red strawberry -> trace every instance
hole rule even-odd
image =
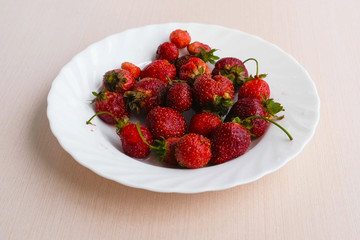
[[[211,49],[208,45],[198,42],[194,42],[189,45],[188,46],[187,48],[190,54],[195,56],[201,59],[206,63],[206,62],[210,62],[211,64],[215,64],[216,60],[220,59],[219,58],[218,56],[214,55],[214,52],[218,50],[216,49]]]
[[[238,94],[238,98],[255,98],[261,101],[264,100],[268,99],[270,96],[270,90],[269,86],[265,80],[261,79],[267,75],[261,75],[259,76],[255,76],[254,78],[250,78],[243,84],[239,90]]]
[[[179,51],[177,47],[174,43],[170,42],[166,42],[160,45],[159,46],[156,53],[156,58],[157,60],[164,59],[168,60],[171,63],[175,62],[179,55]]]
[[[191,38],[189,34],[186,30],[177,29],[172,32],[171,33],[169,38],[171,42],[175,44],[178,47],[176,48],[180,48],[180,49],[185,47],[191,42]]]
[[[213,78],[209,75],[204,74],[197,78],[194,83],[193,87],[193,91],[194,101],[199,107],[205,109],[210,110],[219,114],[220,115],[225,115],[227,112],[229,107],[233,104],[234,94],[234,88],[230,80],[225,77],[218,75]]]
[[[200,168],[206,165],[210,161],[211,157],[211,144],[209,139],[201,135],[193,133],[190,133],[182,137],[181,137],[176,146],[175,150],[175,154],[177,162],[182,166],[188,168]]]
[[[172,81],[176,76],[176,70],[175,66],[170,63],[167,60],[163,59],[161,60],[157,60],[149,64],[141,71],[140,76],[142,78],[149,78],[147,77],[153,78],[157,78],[165,83],[168,83],[168,79],[169,77]]]
[[[241,86],[245,80],[248,76],[248,72],[243,62],[239,59],[230,57],[226,57],[221,59],[217,61],[212,72],[212,76],[219,75],[219,74],[226,77],[231,80],[235,87],[236,86]]]
[[[250,147],[251,139],[249,131],[243,127],[239,124],[234,122],[228,122],[224,123],[214,130],[211,136],[211,143],[212,157],[211,162],[214,164],[218,164],[226,162],[239,156],[245,153],[248,149]]]
[[[135,124],[129,124],[124,126],[121,130],[119,134],[122,143],[122,147],[124,151],[124,153],[132,157],[139,158],[144,158],[149,155],[150,147],[146,144],[144,143],[139,134]],[[152,136],[147,127],[141,126],[140,128],[143,136],[146,140],[148,143],[152,144],[153,142]]]
[[[200,53],[202,49],[206,51],[207,52],[211,50],[211,47],[207,45],[197,41],[196,41],[192,43],[187,46],[187,49],[189,53],[193,55],[200,54]]]
[[[129,62],[123,62],[121,65],[121,69],[123,69],[129,71],[134,78],[137,79],[140,75],[141,69],[134,64]]]
[[[233,118],[238,117],[241,119],[245,119],[251,116],[258,116],[267,117],[267,113],[263,107],[260,101],[254,98],[243,98],[241,99],[240,99],[233,105],[225,119],[225,121],[231,121]],[[253,135],[258,137],[263,135],[268,127],[269,126],[269,122],[268,122],[263,119],[252,119],[251,122],[251,127],[250,131]]]
[[[190,57],[192,58],[187,59],[185,63],[182,64],[179,70],[178,74],[180,79],[189,82],[190,84],[194,82],[195,79],[199,76],[203,74],[208,74],[208,76],[211,72],[208,66],[204,61],[199,58],[195,57]]]
[[[226,121],[231,121],[232,119],[237,117],[241,119],[240,124],[249,130],[254,137],[259,137],[263,135],[269,125],[269,122],[273,122],[269,119],[274,117],[278,120],[283,118],[285,116],[276,116],[277,113],[284,110],[280,103],[275,102],[273,99],[268,99],[265,101],[260,102],[257,98],[241,98],[236,102],[230,110],[225,120]],[[260,116],[260,118],[255,118],[255,116]]]
[[[103,87],[106,91],[123,93],[128,90],[132,88],[135,85],[136,81],[129,71],[122,69],[117,69],[106,72],[103,78]]]
[[[124,96],[126,100],[128,106],[131,110],[135,110],[139,113],[142,108],[146,113],[155,107],[163,104],[164,102],[166,92],[167,88],[167,84],[160,80],[155,78],[145,78],[137,82],[132,91],[125,92]]]
[[[180,137],[184,135],[186,131],[187,125],[185,118],[177,111],[171,108],[165,107],[154,107],[148,114],[146,118],[146,124],[153,135],[154,139],[159,139],[164,138],[166,139],[172,137]]]
[[[93,103],[95,103],[95,111],[97,112],[101,112],[106,111],[112,113],[116,118],[121,119],[125,117],[130,117],[130,113],[126,105],[123,95],[119,93],[115,92],[98,92],[100,93],[93,92],[93,95],[97,97],[93,100]],[[107,114],[103,113],[105,114],[100,114],[99,117],[105,122],[111,124],[116,124],[117,122],[111,115]]]
[[[246,60],[245,59],[244,63],[250,60],[252,60],[256,62],[256,73],[255,77],[251,76],[246,79],[244,84],[241,87],[238,94],[238,98],[243,98],[247,97],[256,98],[261,101],[268,99],[270,96],[270,89],[268,84],[262,79],[266,77],[266,74],[262,74],[258,75],[258,62],[255,58],[250,58]]]
[[[190,87],[187,83],[181,82],[175,82],[173,83],[172,83],[167,93],[166,100],[166,106],[174,109],[180,112],[182,112],[186,111],[190,109],[192,105],[192,96]]]
[[[191,133],[195,133],[200,134],[206,137],[210,137],[212,131],[220,125],[222,124],[222,122],[221,118],[217,115],[213,113],[209,112],[204,112],[193,115],[193,116],[190,121],[189,128],[189,132]]]
[[[113,118],[117,123],[116,125],[117,129],[116,131],[120,138],[122,145],[123,150],[125,154],[131,157],[138,158],[144,158],[149,155],[150,151],[150,147],[142,140],[145,139],[147,143],[152,144],[153,140],[152,136],[150,132],[146,127],[142,126],[138,126],[130,122],[128,118],[126,117],[120,120],[116,116],[109,112],[104,112],[102,113],[97,113],[88,120],[85,124],[92,124],[91,121],[93,118],[100,114],[105,114],[105,113],[109,116],[113,117]],[[140,129],[141,134],[142,135],[138,134]]]

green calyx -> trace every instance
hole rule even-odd
[[[216,60],[221,59],[218,56],[214,55],[214,52],[218,50],[216,49],[211,49],[211,50],[207,52],[206,50],[202,48],[200,52],[201,53],[196,54],[195,56],[203,60],[205,63],[208,62],[212,64],[215,64],[216,62]]]
[[[251,116],[247,118],[242,120],[238,117],[233,118],[232,121],[239,124],[245,128],[250,131],[253,127],[252,123],[251,125],[251,120],[254,119],[262,119],[271,123],[275,125],[281,129],[288,137],[291,140],[293,140],[293,138],[290,133],[279,124],[272,120],[261,116]],[[251,135],[253,136],[252,133]]]
[[[90,121],[93,119],[97,116],[101,114],[108,114],[110,115],[116,120],[117,124],[115,124],[116,129],[117,128],[116,132],[119,133],[123,127],[129,124],[130,122],[129,118],[127,117],[122,118],[124,119],[118,119],[115,115],[110,112],[106,111],[100,111],[102,112],[98,112],[91,117],[86,123],[88,125],[90,124],[96,126]]]
[[[116,92],[116,88],[118,87],[122,88],[122,84],[126,82],[128,80],[122,76],[124,76],[126,74],[122,72],[117,72],[113,70],[109,73],[105,74],[104,78],[105,78],[104,84],[106,89],[107,89],[112,92]]]
[[[101,100],[99,101],[107,99],[107,97],[105,93],[101,91],[99,93],[95,92],[92,92],[92,93],[95,97],[96,98],[92,100],[91,103],[93,103],[97,100]]]
[[[146,99],[146,93],[145,93],[141,91],[128,91],[126,92],[125,92],[124,96],[126,100],[127,106],[128,106],[130,110],[136,110],[139,115],[140,111],[143,107],[144,103]]]
[[[151,151],[154,151],[156,156],[162,160],[166,157],[167,152],[166,151],[166,141],[164,138],[161,140],[155,140],[155,142],[157,145],[158,146],[154,146],[148,143],[144,137],[141,131],[140,126],[138,122],[136,122],[136,127],[141,138],[145,144],[149,146]]]
[[[275,102],[272,98],[268,99],[266,99],[262,98],[262,104],[264,108],[268,114],[269,115],[277,118],[278,120],[284,117],[285,116],[279,116],[281,117],[276,116],[276,114],[282,111],[286,111],[285,110],[281,104],[277,102]]]
[[[239,66],[235,65],[229,68],[225,68],[220,71],[220,75],[221,75],[228,78],[233,84],[237,86],[241,86],[245,81],[246,80],[245,75],[245,69],[243,66]]]
[[[214,98],[213,103],[213,109],[210,109],[215,112],[221,116],[225,115],[228,111],[228,110],[233,104],[233,103],[232,99],[226,98],[219,96],[216,95]]]

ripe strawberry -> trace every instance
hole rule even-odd
[[[275,117],[278,120],[283,118],[285,116],[279,116],[281,117],[276,116],[277,113],[284,110],[280,103],[275,102],[272,98],[262,102],[255,98],[241,98],[233,105],[225,119],[225,121],[230,121],[237,117],[243,121],[239,123],[249,130],[254,137],[258,137],[262,136],[265,132],[269,125],[270,120],[265,118],[271,118]],[[250,118],[254,116],[259,116],[263,118],[254,118],[250,120]]]
[[[135,124],[129,124],[124,126],[121,130],[119,134],[122,143],[122,147],[124,151],[124,153],[132,157],[137,158],[144,158],[149,155],[150,149],[148,145],[144,143],[139,134]],[[140,129],[143,136],[147,141],[148,143],[152,144],[153,142],[152,136],[147,127],[141,126]]]
[[[245,82],[241,87],[238,94],[238,98],[242,98],[249,97],[256,98],[261,101],[268,99],[270,96],[270,90],[269,86],[266,81],[262,79],[266,77],[266,74],[262,74],[258,75],[258,62],[255,58],[250,58],[246,60],[245,59],[244,63],[250,60],[252,60],[256,62],[256,74],[254,78],[251,74],[250,77],[246,78]]]
[[[190,86],[186,83],[182,82],[176,82],[172,83],[167,93],[166,100],[166,106],[174,109],[180,112],[180,113],[186,111],[190,109],[192,105],[192,97],[191,90]]]
[[[191,133],[195,133],[200,134],[206,137],[210,137],[212,131],[220,125],[222,124],[222,122],[221,118],[217,115],[213,113],[209,112],[204,112],[193,115],[193,116],[190,121],[189,126],[189,132]]]
[[[144,78],[137,82],[132,91],[125,92],[124,96],[126,100],[128,106],[131,110],[135,110],[139,113],[142,108],[146,112],[150,111],[150,110],[159,105],[163,105],[167,88],[167,84],[160,80],[155,78]]]
[[[200,53],[202,49],[206,51],[207,52],[211,50],[211,47],[207,45],[197,41],[194,42],[189,44],[187,47],[188,52],[192,55],[200,54]]]
[[[159,46],[156,52],[156,59],[159,60],[163,59],[167,60],[171,63],[174,63],[178,57],[179,55],[179,51],[177,47],[174,43],[170,42],[166,42],[160,45]]]
[[[191,85],[197,77],[203,74],[208,74],[209,76],[211,72],[208,66],[204,61],[199,58],[195,57],[190,57],[192,58],[187,59],[185,63],[182,64],[179,70],[178,74],[180,79],[189,82]]]
[[[214,164],[218,164],[226,162],[239,156],[245,153],[248,149],[250,147],[251,139],[249,131],[236,122],[228,122],[224,123],[214,130],[210,138],[211,142],[211,146],[212,156],[211,162]]]
[[[140,75],[141,69],[134,64],[129,62],[123,62],[121,65],[121,69],[123,69],[129,71],[134,78],[135,79],[137,79]]]
[[[172,81],[176,76],[176,70],[175,66],[170,63],[167,60],[164,59],[160,60],[156,60],[153,62],[149,64],[141,71],[140,76],[142,78],[149,78],[147,77],[153,78],[157,78],[165,83],[168,83],[168,79],[169,77]]]
[[[262,79],[267,75],[259,75],[261,76],[250,77],[240,88],[238,94],[238,98],[246,98],[250,97],[251,98],[255,98],[261,101],[264,100],[268,99],[270,96],[270,89],[268,83]]]
[[[95,102],[95,111],[97,112],[101,112],[106,111],[112,113],[116,118],[121,119],[125,117],[130,117],[130,113],[126,105],[123,95],[119,93],[115,92],[108,92],[104,91],[106,92],[98,92],[100,93],[93,92],[92,94],[96,97],[93,101],[94,104]],[[111,124],[116,124],[117,122],[111,115],[107,114],[103,113],[105,114],[100,114],[99,117],[105,122]]]
[[[132,88],[135,85],[136,81],[129,71],[122,69],[117,69],[106,72],[103,78],[103,87],[106,91],[123,93],[128,90]]]
[[[187,128],[187,124],[185,118],[177,111],[171,108],[165,107],[159,107],[159,106],[152,109],[148,114],[146,118],[146,124],[153,135],[154,139],[159,139],[164,138],[166,139],[172,137],[182,137],[185,133]]]
[[[180,69],[181,66],[186,63],[188,59],[193,57],[195,56],[191,55],[187,54],[188,55],[184,55],[180,57],[176,60],[174,64],[176,68],[177,73],[179,73]]]
[[[194,83],[193,88],[193,92],[194,102],[197,108],[198,107],[215,112],[222,116],[226,114],[229,107],[233,104],[234,94],[234,88],[230,80],[225,77],[218,75],[213,78],[209,75],[204,74],[197,78]]]
[[[180,166],[188,168],[200,168],[206,165],[210,161],[211,157],[211,144],[209,139],[201,135],[193,133],[188,134],[181,137],[177,144],[175,149],[175,153],[176,159]]]
[[[248,72],[243,62],[239,59],[230,57],[226,57],[221,59],[217,61],[212,72],[213,76],[217,75],[221,75],[226,77],[231,80],[235,87],[236,86],[241,86],[245,80],[248,76]]]
[[[190,54],[200,58],[201,59],[206,63],[206,62],[210,62],[211,64],[215,64],[216,60],[220,59],[219,58],[218,56],[214,55],[214,52],[218,50],[216,49],[210,49],[212,48],[207,45],[199,42],[194,42],[187,46],[188,51]]]
[[[243,98],[241,99],[240,99],[233,105],[225,119],[225,121],[232,121],[233,118],[238,117],[241,119],[245,119],[251,116],[258,116],[267,117],[267,113],[263,107],[260,101],[254,98]],[[250,124],[251,124],[250,132],[251,132],[253,136],[258,136],[256,137],[262,136],[265,132],[269,125],[269,122],[268,122],[263,119],[252,119]]]
[[[150,132],[146,127],[142,126],[138,126],[130,122],[128,118],[126,117],[122,119],[118,119],[116,116],[109,112],[99,112],[92,116],[85,124],[92,124],[91,121],[94,117],[99,116],[103,114],[107,114],[107,115],[112,117],[117,124],[115,125],[117,129],[116,131],[120,138],[122,145],[123,150],[125,154],[131,157],[138,158],[144,158],[149,155],[150,151],[150,147],[142,140],[145,139],[147,143],[152,144],[153,140],[152,136]],[[139,133],[139,129],[141,133],[141,137]]]
[[[185,30],[178,29],[171,32],[171,33],[169,37],[170,41],[176,45],[178,49],[179,47],[180,49],[186,47],[191,42],[191,38],[189,33]]]

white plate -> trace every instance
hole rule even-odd
[[[169,23],[167,24],[151,25],[129,30],[113,35],[93,44],[77,55],[67,64],[63,68],[53,82],[48,98],[48,106],[47,113],[52,131],[64,149],[72,155],[76,161],[100,175],[128,186],[161,192],[193,193],[225,189],[254,181],[278,169],[299,154],[312,137],[319,120],[320,102],[315,85],[306,71],[295,59],[275,45],[255,36],[240,31],[219,26],[193,23]],[[263,137],[252,144],[251,149],[242,156],[223,164],[194,170],[170,168],[162,165],[151,157],[145,160],[139,160],[131,158],[122,153],[120,141],[113,127],[105,124],[98,118],[93,121],[96,126],[86,125],[85,122],[95,113],[89,101],[93,98],[91,92],[100,89],[103,74],[108,70],[118,68],[122,62],[127,61],[142,66],[152,60],[158,45],[168,40],[169,33],[178,28],[188,30],[193,40],[206,43],[213,48],[220,49],[217,53],[220,57],[236,57],[243,60],[252,57],[260,61],[260,73],[268,73],[267,80],[271,89],[271,95],[285,107],[285,118],[280,122],[293,136],[294,140],[290,141],[284,133],[275,126],[271,126]],[[255,74],[255,64],[247,63],[249,73]]]

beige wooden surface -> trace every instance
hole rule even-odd
[[[190,1],[165,1],[157,0],[147,1],[55,0],[51,1],[39,0],[28,1],[14,0],[0,0],[0,224],[0,239],[360,239],[360,132],[359,128],[360,54],[360,2],[355,0],[333,1],[289,1],[285,0],[277,1]],[[188,195],[180,194],[164,194],[135,189],[104,179],[79,164],[66,152],[60,146],[50,130],[46,114],[46,100],[52,81],[62,67],[76,54],[92,43],[112,34],[126,29],[150,24],[167,22],[195,22],[216,24],[238,29],[257,35],[278,45],[291,54],[307,69],[317,86],[321,101],[321,119],[314,137],[301,154],[279,170],[255,182],[222,191]]]

